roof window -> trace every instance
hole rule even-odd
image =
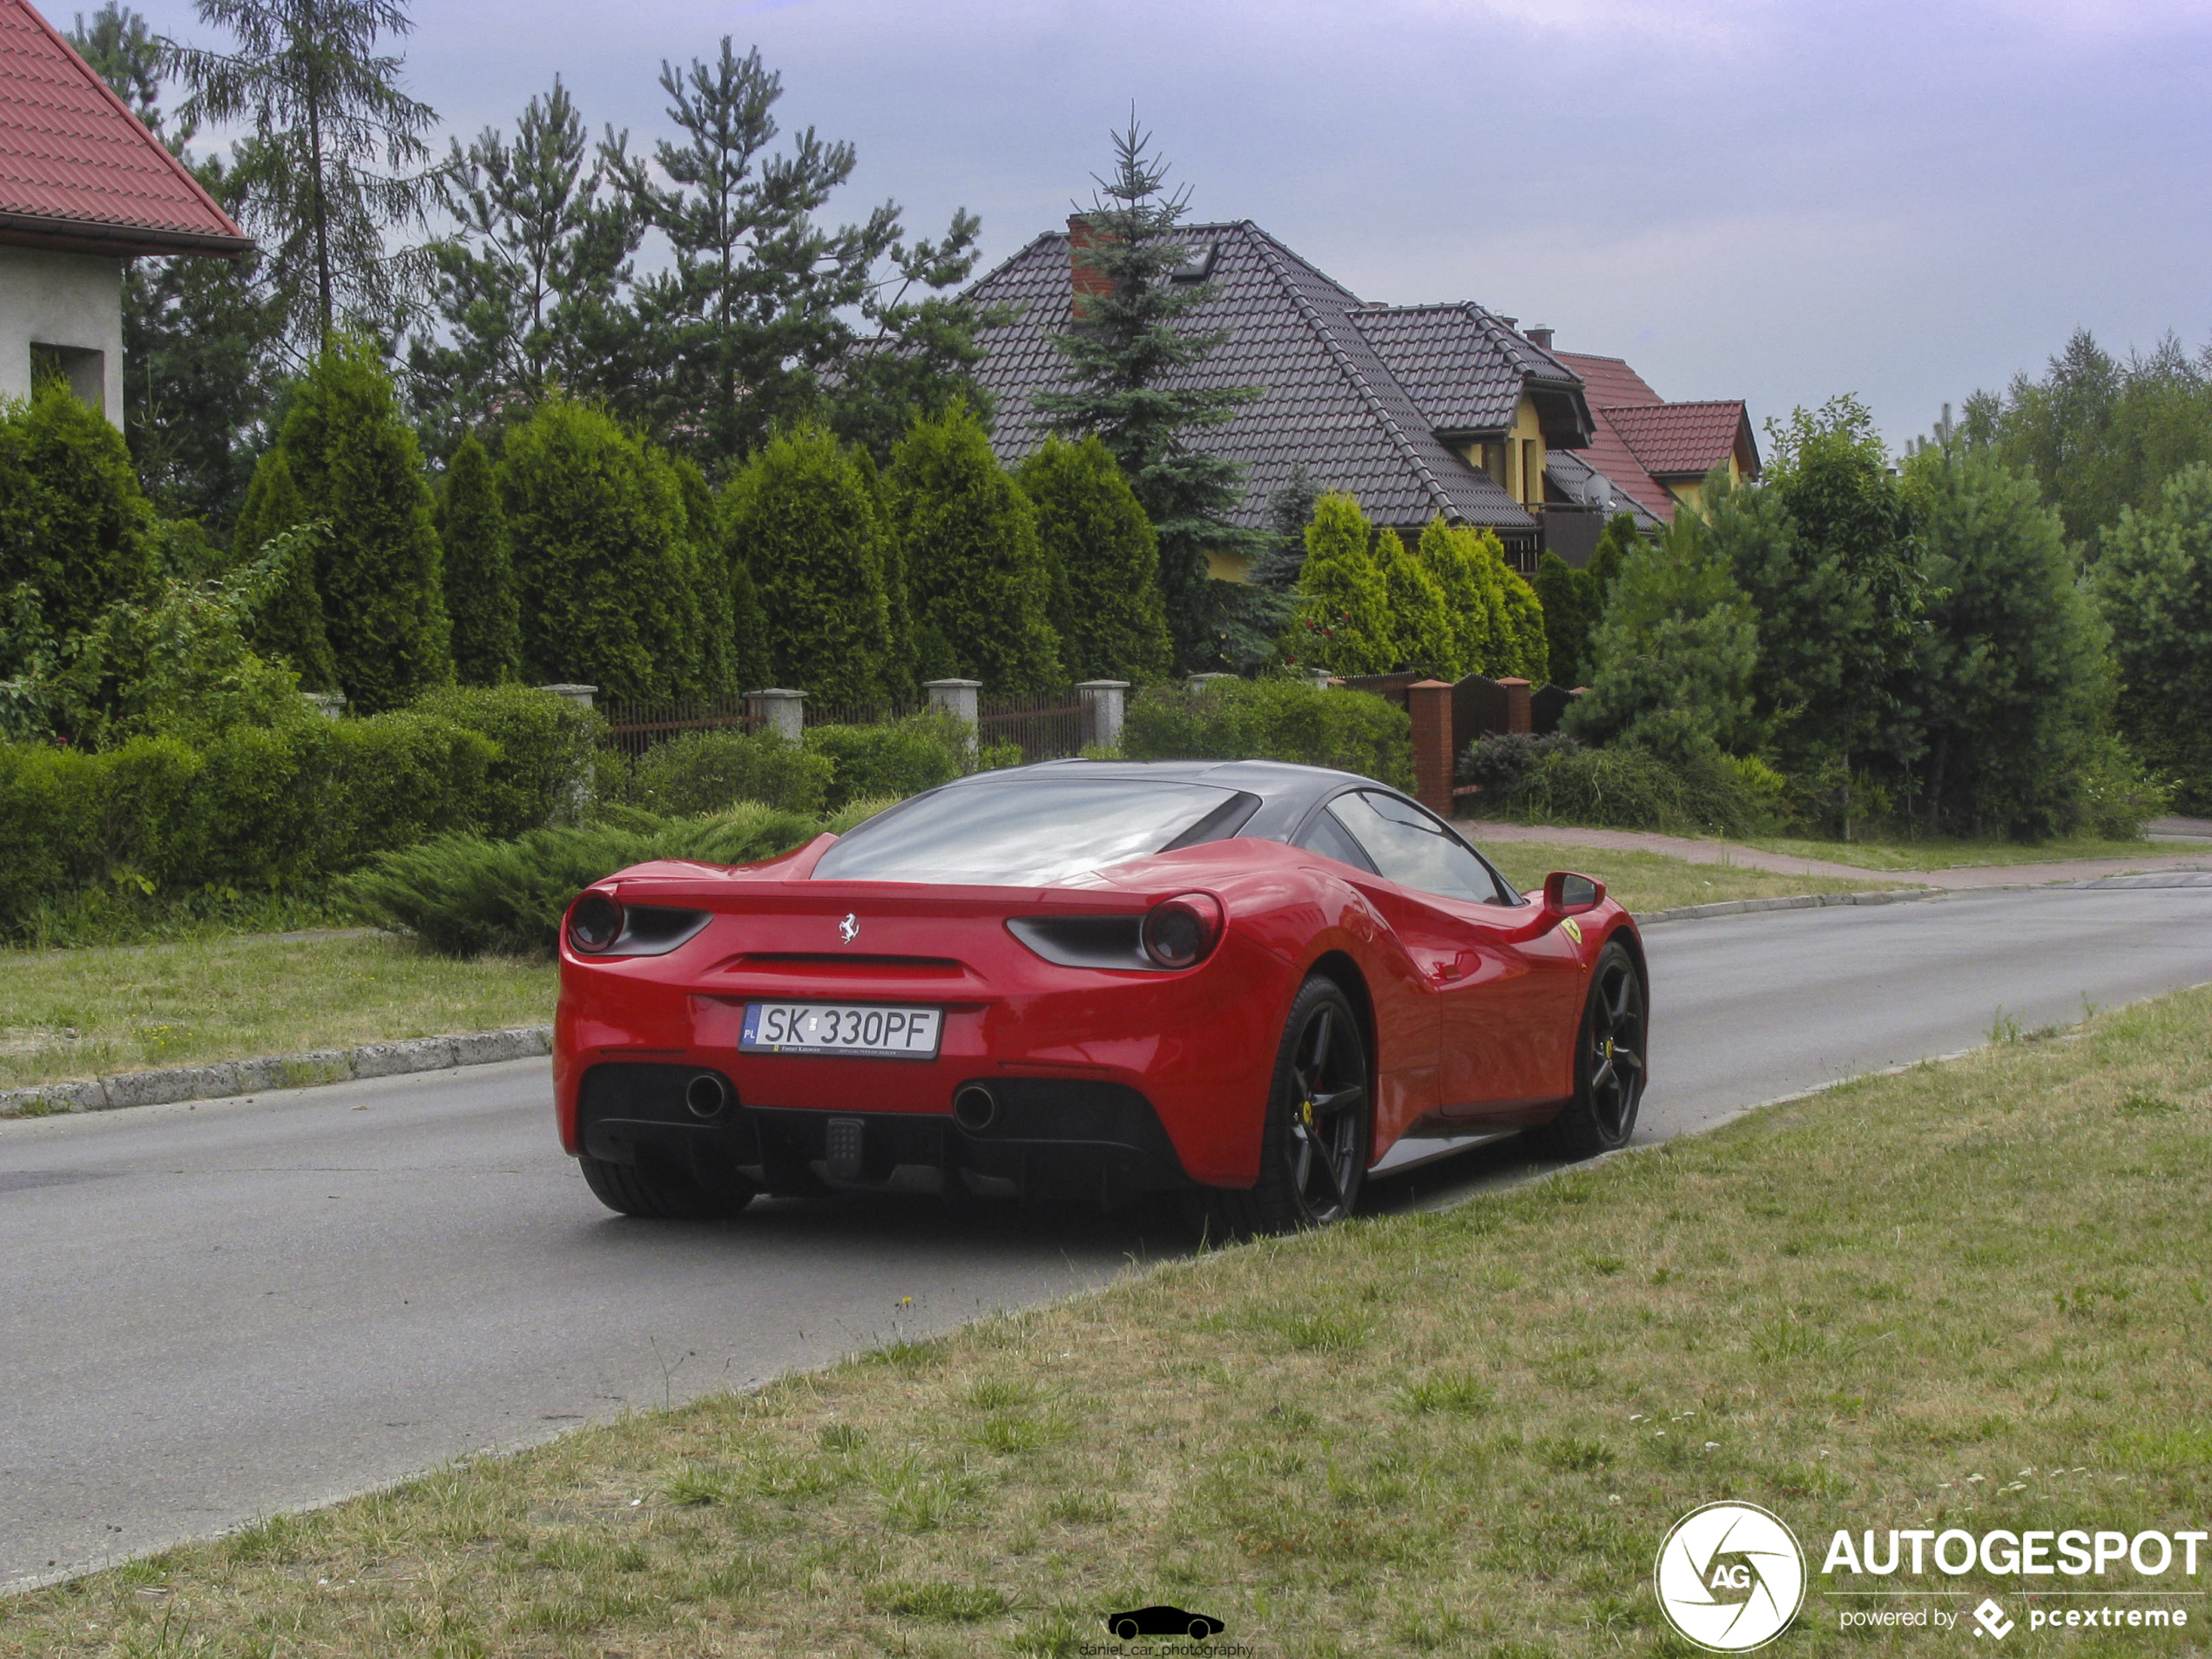
[[[1180,283],[1197,283],[1204,281],[1210,276],[1217,258],[1218,244],[1209,243],[1193,252],[1193,256],[1170,273],[1170,280]]]

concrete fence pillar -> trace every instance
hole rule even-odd
[[[1217,682],[1238,678],[1235,674],[1221,671],[1193,673],[1188,677],[1188,684],[1193,691],[1203,691]]]
[[[1416,799],[1447,820],[1453,813],[1454,758],[1452,685],[1429,678],[1407,687],[1407,706],[1411,718]]]
[[[1330,689],[1333,678],[1330,671],[1325,668],[1308,668],[1305,673],[1316,689],[1325,690]]]
[[[1506,693],[1505,731],[1507,734],[1530,734],[1533,730],[1531,702],[1531,683],[1523,678],[1505,678],[1495,682]]]
[[[757,719],[760,729],[772,732],[792,743],[799,743],[803,738],[805,691],[783,688],[769,688],[748,692],[748,712]]]
[[[556,684],[541,686],[539,689],[578,704],[586,710],[596,706],[596,695],[598,689],[596,685],[575,684]]]
[[[979,694],[982,682],[974,679],[945,678],[924,682],[929,709],[964,723],[967,745],[971,755],[976,751],[979,740]]]
[[[308,705],[326,718],[335,720],[342,717],[346,710],[347,700],[342,694],[335,692],[304,691],[300,694]]]
[[[1117,743],[1124,723],[1125,694],[1130,683],[1123,680],[1103,679],[1080,683],[1075,687],[1085,711],[1087,743],[1109,746]]]

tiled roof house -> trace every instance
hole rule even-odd
[[[126,260],[139,255],[197,254],[236,257],[253,245],[187,170],[143,125],[59,33],[23,0],[0,0],[0,395],[25,396],[39,371],[60,371],[79,395],[120,424],[122,411],[121,280]]]
[[[1263,523],[1268,497],[1301,468],[1318,487],[1352,490],[1375,520],[1415,533],[1434,516],[1494,530],[1521,563],[1531,566],[1546,537],[1545,453],[1586,446],[1594,428],[1581,381],[1572,370],[1481,307],[1469,303],[1408,307],[1372,307],[1248,221],[1186,226],[1190,279],[1212,284],[1213,296],[1187,314],[1190,327],[1231,329],[1231,338],[1190,372],[1191,384],[1264,387],[1266,395],[1224,425],[1194,434],[1193,443],[1235,457],[1248,468],[1242,523]],[[1065,361],[1051,340],[1071,327],[1076,266],[1069,233],[1046,233],[972,287],[968,297],[981,306],[1010,305],[1015,320],[984,332],[985,358],[976,373],[995,400],[995,442],[1002,461],[1015,462],[1042,442],[1046,432],[1031,399],[1062,381]]]
[[[1732,483],[1757,476],[1761,466],[1746,407],[1737,400],[1666,402],[1622,359],[1561,352],[1556,355],[1584,381],[1595,420],[1595,432],[1586,450],[1555,457],[1567,465],[1580,462],[1601,469],[1624,494],[1660,521],[1670,522],[1678,505],[1699,506],[1705,478],[1716,466],[1726,465]]]

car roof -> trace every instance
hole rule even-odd
[[[1262,803],[1239,833],[1266,840],[1288,840],[1315,806],[1352,786],[1382,789],[1396,796],[1403,793],[1362,775],[1343,771],[1279,761],[1186,759],[1150,761],[1063,759],[971,773],[948,785],[944,788],[1008,786],[1022,780],[1070,779],[1187,782],[1257,795]]]

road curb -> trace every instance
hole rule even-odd
[[[374,1042],[346,1049],[330,1049],[122,1074],[97,1080],[58,1082],[0,1090],[0,1118],[89,1112],[203,1099],[212,1099],[543,1056],[550,1051],[551,1027],[534,1026],[455,1035]]]
[[[1755,913],[1848,906],[1885,905],[1939,899],[1946,896],[1946,889],[1925,887],[1878,891],[1790,896],[1724,901],[1676,907],[1648,914],[1632,914],[1639,927],[1676,921],[1708,919]]]

